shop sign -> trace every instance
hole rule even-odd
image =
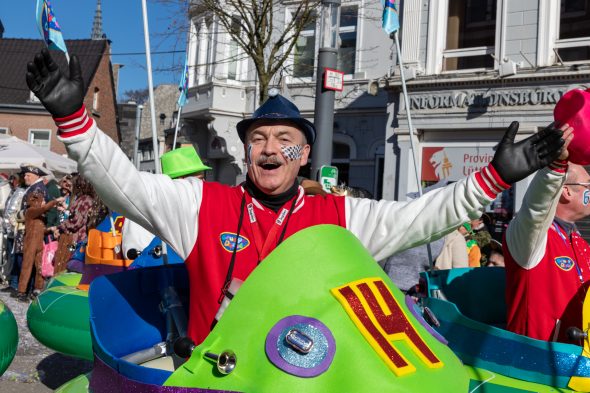
[[[467,92],[461,92],[455,91],[445,94],[435,94],[413,95],[409,98],[410,106],[410,110],[440,109],[463,108],[479,108],[520,106],[555,105],[566,91],[559,89],[537,89],[533,90],[519,89],[513,90],[498,90],[482,92],[475,91]]]
[[[489,164],[493,158],[494,152],[493,147],[480,147],[476,146],[468,147],[457,147],[440,146],[436,147],[423,147],[422,152],[422,181],[437,182],[441,180],[456,181],[461,179]]]

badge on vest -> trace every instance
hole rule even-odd
[[[227,251],[233,254],[234,248],[236,245],[236,234],[229,232],[224,232],[220,234],[220,241],[223,248]],[[236,252],[241,251],[246,248],[250,245],[250,241],[246,238],[240,235],[237,241],[237,245]]]
[[[554,260],[557,266],[561,269],[565,271],[569,271],[573,268],[574,264],[574,262],[570,257],[564,256],[560,256],[562,257],[556,257]]]

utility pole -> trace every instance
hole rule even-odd
[[[317,134],[316,140],[312,150],[312,159],[311,178],[319,181],[319,173],[322,166],[331,165],[332,153],[333,129],[335,91],[342,91],[343,74],[336,70],[337,66],[340,16],[340,8],[341,0],[322,0],[321,4],[320,25],[320,47],[318,51],[318,63],[316,75],[316,89],[314,122]]]

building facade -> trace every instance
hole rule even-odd
[[[192,1],[188,44],[189,72],[189,91],[187,104],[181,110],[181,136],[193,144],[213,169],[207,179],[233,184],[241,182],[245,176],[244,147],[237,135],[236,124],[252,113],[259,104],[256,77],[253,64],[213,16],[200,10],[198,1]],[[339,166],[340,180],[350,185],[364,188],[377,196],[381,195],[387,113],[387,95],[384,91],[374,96],[367,93],[369,81],[384,78],[392,68],[391,41],[380,27],[381,6],[379,1],[342,1],[340,23],[340,44],[338,69],[344,73],[344,90],[336,93],[334,128],[333,165]],[[313,121],[314,114],[319,21],[306,25],[283,69],[272,83],[284,95],[296,103],[305,117]],[[277,26],[286,26],[296,3],[286,1],[276,8],[273,20]],[[301,174],[307,175],[310,168],[305,168]]]
[[[412,79],[407,82],[408,102],[403,97],[399,70],[384,83],[389,95],[385,153],[384,198],[402,200],[418,188],[410,139],[410,117],[416,134],[414,140],[419,179],[425,187],[441,180],[456,181],[490,162],[496,145],[512,120],[521,123],[517,139],[525,138],[553,121],[553,108],[563,94],[572,88],[587,88],[590,80],[590,1],[516,0],[441,0],[433,1],[407,0],[402,3],[401,47],[405,74]],[[490,213],[510,216],[519,206],[530,179],[525,179],[491,206]]]
[[[0,53],[8,54],[0,64],[0,133],[9,134],[59,154],[66,154],[65,146],[56,137],[57,129],[51,116],[31,92],[28,88],[25,79],[26,66],[45,46],[42,40],[1,38],[0,43]],[[117,112],[113,73],[110,61],[110,46],[108,40],[65,40],[71,56],[75,54],[79,56],[86,91],[84,103],[89,113],[101,128],[117,143],[120,139],[117,117]],[[67,69],[67,63],[63,52],[52,51],[52,56],[62,69]]]

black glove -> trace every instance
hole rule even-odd
[[[515,136],[518,130],[519,122],[512,122],[498,146],[495,155],[491,162],[492,165],[500,176],[506,183],[511,184],[523,179],[557,159],[565,142],[562,138],[564,132],[554,127],[553,123],[544,129],[533,135],[521,141],[514,143]]]
[[[34,62],[28,62],[27,67],[26,80],[29,88],[38,98],[48,111],[55,117],[62,118],[70,115],[74,113],[82,107],[84,98],[84,89],[82,76],[78,58],[75,55],[71,57],[69,65],[70,75],[69,79],[63,75],[57,64],[53,60],[47,49],[43,49],[41,52],[35,55]]]

